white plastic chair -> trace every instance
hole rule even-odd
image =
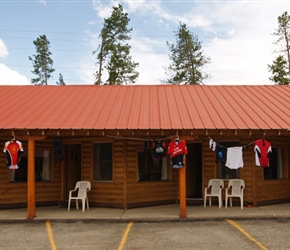
[[[229,180],[228,186],[225,191],[226,197],[225,208],[227,208],[227,202],[229,197],[230,201],[230,205],[232,208],[232,197],[239,197],[240,199],[241,205],[241,209],[243,209],[243,191],[245,188],[245,184],[244,180],[240,179],[231,179],[233,180]]]
[[[204,199],[204,207],[206,207],[206,201],[208,196],[209,198],[209,206],[211,206],[211,197],[218,197],[219,208],[223,207],[222,206],[222,190],[224,187],[224,181],[221,179],[210,179],[208,185],[209,186],[205,188]]]
[[[88,181],[78,181],[75,186],[75,189],[70,191],[69,191],[68,210],[69,212],[70,210],[71,200],[75,200],[76,202],[76,208],[79,209],[79,205],[78,203],[80,199],[82,202],[82,210],[84,213],[85,209],[85,204],[87,204],[87,209],[89,209],[89,204],[87,195],[87,191],[90,191],[91,189],[91,183]],[[75,192],[77,192],[77,196],[73,196],[74,191]]]

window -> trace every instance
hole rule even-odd
[[[94,180],[101,181],[111,181],[112,179],[112,143],[95,143],[94,146]]]
[[[51,165],[50,167],[51,159],[51,154],[50,150],[39,149],[35,149],[35,180],[38,181],[50,181],[51,179]],[[15,170],[10,170],[10,181],[21,182],[23,182],[27,181],[28,165],[28,160],[27,153],[25,150],[24,152],[21,156],[21,159],[19,165],[19,169]]]
[[[225,161],[226,159],[224,153],[219,151],[219,147],[217,145],[216,149],[216,160],[217,174],[217,178],[224,179],[232,179],[239,178],[239,170],[237,169],[231,169],[226,166],[225,165],[226,162]],[[223,143],[218,143],[224,147],[220,147],[224,149],[225,149],[229,147],[235,147],[237,146],[237,142],[221,142]],[[224,160],[222,161],[217,159],[222,158],[222,155]]]
[[[265,180],[270,179],[282,179],[284,175],[283,168],[283,150],[280,148],[272,148],[272,153],[270,157],[269,167],[265,167],[264,170],[264,178]]]
[[[168,170],[167,157],[160,157],[156,159],[154,159],[153,151],[151,150],[142,150],[138,151],[138,169],[139,173],[138,178],[139,181],[147,181],[162,180],[166,180],[168,179],[167,174]]]

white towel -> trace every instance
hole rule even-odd
[[[231,169],[235,169],[242,168],[244,164],[243,163],[243,156],[242,147],[231,147],[227,149],[227,155],[226,166]]]

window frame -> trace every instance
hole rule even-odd
[[[98,142],[93,142],[93,180],[95,182],[113,182],[114,178],[114,150],[114,146],[113,142],[109,141],[100,141],[102,142],[96,141]],[[98,171],[97,167],[96,163],[97,165],[98,158],[96,158],[97,154],[96,152],[97,150],[97,145],[103,145],[105,144],[110,144],[111,146],[111,160],[102,160],[102,163],[110,163],[111,167],[111,178],[109,179],[97,179],[97,175],[96,171]],[[101,171],[101,168],[98,170]],[[100,165],[100,162],[99,163]]]
[[[231,169],[226,166],[225,165],[225,161],[224,163],[220,161],[216,161],[216,156],[217,152],[215,151],[214,150],[215,154],[215,158],[214,156],[215,161],[216,173],[217,178],[225,180],[234,179],[239,179],[240,177],[240,168],[236,169]],[[219,142],[218,144],[223,146],[227,148],[232,147],[239,147],[239,142],[237,141],[225,141],[223,142]],[[229,176],[226,175],[228,172],[229,174]],[[225,173],[225,176],[224,175]]]
[[[169,176],[170,172],[170,158],[168,154],[164,157],[162,157],[158,158],[158,162],[154,162],[154,158],[153,149],[146,149],[148,150],[142,149],[137,149],[136,153],[137,165],[137,181],[140,183],[152,182],[161,181],[168,181],[170,180]],[[145,161],[147,162],[147,166],[144,166],[141,170],[139,161],[141,157],[146,157]],[[156,165],[161,165],[157,167],[160,168],[157,172],[154,168],[157,168]],[[140,172],[144,172],[145,169],[145,173],[143,173],[143,177],[141,179],[141,175],[142,176]],[[160,178],[156,178],[159,174]],[[140,155],[140,154],[144,154],[145,155]]]
[[[53,153],[51,148],[35,148],[35,182],[39,183],[46,182],[52,182],[53,177],[52,172],[53,174],[53,163],[52,156],[53,158]],[[29,152],[25,151],[21,154],[21,159],[19,165],[19,169],[15,170],[9,170],[9,182],[12,183],[23,183],[28,181],[28,153]],[[49,168],[47,172],[47,175],[49,179],[47,179],[43,180],[40,176],[42,172],[43,175],[44,160],[43,159],[45,158],[49,159],[48,160],[48,165],[47,165]],[[45,151],[48,152],[48,157],[42,157],[38,156],[40,155],[44,155]],[[22,176],[16,176],[20,173],[18,172],[22,172]],[[38,165],[39,159],[40,157],[42,161]],[[14,180],[13,182],[11,179],[12,177]],[[39,169],[41,166],[41,172]]]
[[[272,145],[272,156],[270,156],[269,167],[264,167],[262,173],[262,177],[264,181],[282,180],[287,178],[287,172],[286,161],[287,149],[283,147],[273,147]],[[273,153],[274,151],[277,156],[276,157],[278,157],[280,153],[280,155],[282,159],[279,159],[277,158],[277,161],[279,161],[281,165],[281,169],[282,173],[281,174],[281,178],[278,178],[278,171],[276,171],[276,178],[266,178],[267,172],[269,173],[270,172],[271,164],[275,164],[273,162]]]

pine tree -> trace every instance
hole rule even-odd
[[[56,81],[56,84],[59,85],[66,85],[63,78],[62,74],[60,72],[58,81]]]
[[[288,71],[287,73],[287,62],[284,58],[283,56],[279,55],[273,63],[272,65],[268,65],[269,70],[272,74],[272,77],[269,77],[270,80],[279,85],[289,85],[290,83],[290,76]]]
[[[209,74],[202,72],[202,67],[206,64],[210,62],[210,58],[205,56],[202,50],[201,42],[198,39],[198,37],[188,30],[186,24],[180,23],[179,30],[175,32],[176,40],[176,44],[170,44],[168,41],[167,43],[170,53],[169,58],[171,63],[168,67],[164,67],[168,76],[169,74],[169,79],[162,81],[163,83],[178,84],[202,84],[203,80],[209,77]]]
[[[135,69],[139,64],[132,61],[132,57],[130,56],[130,52],[131,46],[127,43],[131,38],[129,34],[132,30],[132,28],[127,28],[130,20],[127,13],[125,13],[121,4],[114,8],[110,17],[104,20],[103,28],[102,28],[100,36],[101,40],[101,44],[96,51],[92,53],[97,55],[97,64],[99,65],[99,69],[94,76],[96,77],[95,84],[101,84],[102,82],[101,78],[103,69],[103,64],[108,73],[108,79],[106,80],[106,84],[126,84],[135,83],[137,78],[138,78],[139,74]]]
[[[32,83],[42,85],[47,85],[48,83],[48,79],[52,77],[52,73],[56,70],[54,69],[53,68],[53,61],[50,56],[52,55],[51,51],[50,50],[50,43],[45,35],[40,35],[33,43],[35,46],[36,50],[36,54],[31,57],[29,55],[29,61],[30,59],[33,63],[34,71],[30,71],[38,77],[32,79]]]
[[[277,84],[282,85],[289,85],[290,83],[290,17],[286,11],[282,15],[278,17],[278,27],[272,35],[274,35],[278,37],[277,41],[274,44],[279,45],[280,49],[278,52],[283,54],[281,55],[280,55],[274,60],[272,65],[268,65],[268,70],[272,73],[272,77],[269,77],[269,79]],[[286,55],[286,60],[285,58]]]

